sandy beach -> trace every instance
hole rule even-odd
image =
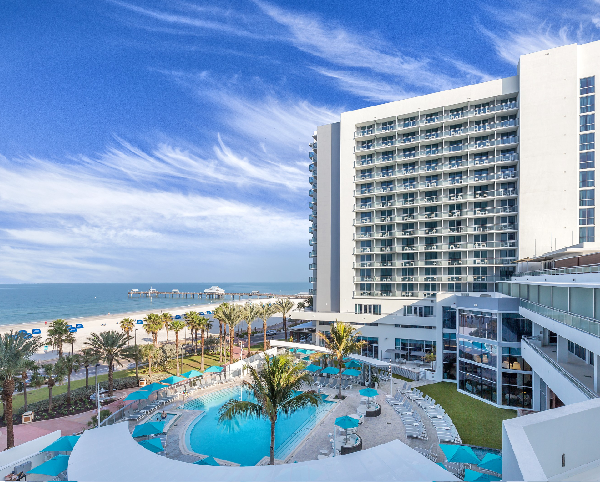
[[[82,349],[87,338],[93,333],[99,333],[103,331],[114,330],[120,331],[119,322],[125,318],[132,318],[136,320],[142,320],[148,313],[156,313],[169,312],[174,316],[183,314],[189,311],[205,312],[213,311],[223,300],[208,304],[188,305],[173,308],[119,313],[110,313],[105,315],[65,319],[71,325],[82,324],[84,328],[79,328],[75,336],[74,351],[76,352]],[[15,324],[1,325],[0,332],[5,333],[12,331],[27,330],[30,334],[32,329],[40,329],[42,340],[46,340],[49,323],[44,321]],[[49,360],[57,357],[57,351],[50,346],[42,347],[34,358],[38,360]],[[144,331],[142,325],[136,325],[137,331],[137,344],[144,344],[153,342],[151,336]],[[269,326],[281,323],[282,319],[281,314],[276,314],[269,321]],[[167,333],[163,328],[158,335],[159,341],[167,341]],[[255,303],[266,303],[278,301],[275,299],[251,300]],[[218,323],[215,319],[210,333],[218,333]],[[252,326],[258,328],[262,326],[262,320],[256,320]],[[168,340],[175,340],[175,334],[170,330]],[[188,333],[185,329],[180,335],[180,339],[184,339]],[[235,304],[243,304],[250,300],[236,301]],[[70,345],[63,347],[64,352],[70,350]],[[289,298],[297,304],[301,299]]]

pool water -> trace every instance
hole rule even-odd
[[[190,410],[204,410],[203,414],[189,426],[186,435],[186,441],[189,448],[196,453],[241,464],[246,466],[255,465],[265,456],[269,456],[270,446],[270,421],[263,419],[242,419],[218,424],[219,410],[223,404],[232,398],[240,399],[240,387],[221,390],[187,402],[182,408]],[[300,410],[287,417],[281,414],[276,422],[275,439],[275,458],[280,459],[286,458],[333,406],[334,402],[324,402],[318,407],[308,407]],[[252,396],[244,390],[242,396],[244,400],[254,400]]]
[[[171,413],[166,413],[166,418],[162,419],[162,412],[158,412],[154,414],[146,421],[149,422],[160,422],[164,421],[166,424],[178,415]]]

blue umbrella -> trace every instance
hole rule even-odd
[[[187,372],[182,374],[181,376],[189,379],[192,378],[202,376],[202,372],[195,370],[191,370]]]
[[[440,443],[440,447],[444,453],[448,462],[461,463],[475,464],[479,464],[480,461],[476,455],[473,451],[471,447],[459,445],[441,444]]]
[[[346,363],[345,364],[346,368],[360,368],[362,365],[359,363],[353,360],[350,361]]]
[[[223,370],[223,368],[215,365],[210,367],[206,370],[205,369],[205,373],[221,373]]]
[[[186,379],[178,376],[171,376],[161,381],[160,383],[169,384],[167,385],[172,385],[185,380]]]
[[[143,320],[137,320],[137,322],[135,323],[139,324],[143,324]]]
[[[465,469],[464,480],[468,482],[473,482],[478,481],[476,482],[500,481],[501,479],[495,476],[474,471],[469,469]]]
[[[126,395],[128,396],[124,399],[125,401],[142,400],[148,399],[151,395],[152,393],[151,391],[143,390],[139,390]]]
[[[345,430],[358,427],[359,423],[360,422],[356,419],[352,417],[348,416],[342,416],[335,419],[335,425]]]
[[[41,329],[33,329],[32,332],[32,334],[41,334]]]
[[[155,382],[153,383],[140,388],[140,390],[149,391],[151,392],[156,391],[162,389],[168,388],[169,387],[160,383]]]
[[[30,470],[26,473],[35,474],[39,474],[51,476],[57,476],[61,473],[67,470],[68,464],[69,456],[65,455],[58,455],[53,458]]]
[[[361,372],[357,370],[353,369],[347,369],[342,372],[343,375],[354,376],[360,376]]]
[[[477,465],[481,468],[497,473],[502,474],[502,456],[489,452],[487,452],[481,462]]]
[[[197,461],[193,464],[200,465],[220,466],[220,464],[211,456],[209,456]]]
[[[75,445],[80,437],[78,436],[73,435],[69,436],[64,436],[59,438],[54,442],[42,450],[41,452],[49,452],[56,451],[60,452],[65,451],[72,451]]]
[[[324,374],[337,374],[341,371],[338,368],[334,367],[327,367],[321,372]]]
[[[135,438],[143,436],[155,435],[163,433],[165,424],[165,422],[146,422],[146,423],[139,425],[135,427],[132,435],[134,439]]]
[[[143,440],[138,443],[145,448],[155,453],[156,453],[160,452],[164,450],[164,448],[159,438],[151,438],[153,439]]]
[[[212,315],[213,314],[212,311],[208,311],[205,313],[210,314]]]
[[[309,365],[304,369],[311,372],[315,372],[321,370],[321,367],[313,364]]]
[[[80,329],[84,328],[83,324],[76,324],[76,328],[79,329]]]
[[[378,391],[372,388],[364,388],[366,389],[362,389],[359,391],[360,395],[365,396],[370,398],[378,395]]]

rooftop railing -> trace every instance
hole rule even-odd
[[[551,276],[555,275],[576,274],[596,273],[600,273],[600,265],[594,265],[592,266],[584,266],[565,268],[558,268],[546,270],[538,270],[515,273],[513,277],[538,276]]]
[[[524,299],[520,299],[520,306],[526,309],[545,317],[593,335],[600,337],[600,321],[596,319],[564,311],[544,305],[532,302]]]

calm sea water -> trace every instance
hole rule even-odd
[[[72,318],[103,315],[109,313],[120,313],[136,311],[163,309],[173,307],[209,303],[206,299],[164,298],[129,298],[127,294],[133,288],[145,291],[152,287],[160,291],[171,291],[176,288],[181,292],[200,292],[214,285],[218,285],[227,292],[249,292],[257,290],[263,293],[288,294],[306,293],[311,285],[307,283],[208,283],[130,283],[34,284],[0,284],[0,324],[8,324],[52,320],[58,318]]]

